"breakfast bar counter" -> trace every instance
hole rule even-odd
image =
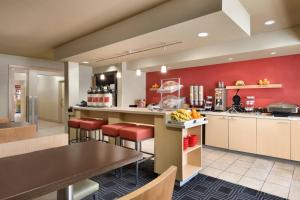
[[[107,119],[109,124],[124,122],[129,122],[139,124],[145,124],[154,126],[154,152],[155,156],[154,161],[154,169],[155,173],[161,174],[172,165],[176,165],[178,169],[176,179],[179,183],[181,186],[197,174],[202,167],[202,126],[204,122],[195,123],[194,126],[190,126],[186,127],[182,126],[175,126],[168,125],[168,120],[171,113],[170,111],[164,111],[150,110],[146,108],[124,108],[120,107],[106,108],[100,108],[84,107],[74,106],[74,118],[79,118],[90,117]],[[184,149],[183,140],[189,134],[197,135],[198,141],[195,146]]]

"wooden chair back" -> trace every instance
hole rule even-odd
[[[6,117],[0,117],[0,124],[7,123],[9,123],[9,119]]]
[[[173,166],[171,166],[171,167],[158,177],[149,183],[138,189],[118,199],[121,200],[152,200],[156,199],[167,200],[171,200],[172,198],[177,169],[177,167]]]

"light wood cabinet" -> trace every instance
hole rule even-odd
[[[291,160],[300,161],[300,121],[292,121],[291,124]]]
[[[256,153],[256,118],[236,117],[229,117],[229,149],[239,151],[247,152],[252,153]]]
[[[291,157],[291,122],[288,120],[261,119],[260,119],[257,119],[257,153],[259,154],[286,159],[290,159]]]
[[[228,117],[226,116],[221,116],[207,115],[208,123],[206,126],[205,133],[205,144],[211,146],[223,148],[228,148]]]

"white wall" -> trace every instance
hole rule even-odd
[[[30,67],[36,67],[45,68],[58,69],[62,70],[63,68],[63,63],[54,61],[38,59],[31,58],[18,56],[8,55],[4,54],[0,54],[0,116],[8,116],[8,107],[9,103],[8,99],[9,81],[9,65],[14,65]]]
[[[37,80],[37,85],[38,107],[38,111],[39,117],[40,119],[52,121],[59,122],[61,111],[59,108],[59,81],[65,80],[64,79],[64,77],[58,76],[45,76],[41,75],[43,76],[38,76]]]
[[[91,86],[92,81],[91,79],[93,75],[93,68],[90,66],[86,66],[80,65],[79,70],[79,101],[80,101],[84,100],[87,101],[87,92]]]
[[[93,70],[91,66],[81,65],[78,64],[80,63],[70,62],[66,62],[65,65],[65,91],[67,95],[65,99],[66,100],[68,104],[65,106],[69,107],[75,105],[79,103],[83,100],[87,101],[87,92],[91,86],[91,78],[93,74]]]
[[[144,72],[142,72],[141,76],[136,76],[136,72],[132,70],[128,70],[127,67],[128,69],[127,63],[123,62],[122,65],[122,80],[121,78],[122,84],[121,94],[122,100],[122,105],[123,107],[127,107],[130,105],[135,104],[135,100],[142,98],[146,98],[146,76]]]
[[[66,80],[65,84],[65,87],[68,86],[68,90],[66,90],[64,91],[66,92],[68,91],[68,100],[66,99],[68,102],[68,107],[76,105],[78,102],[79,104],[79,64],[74,62],[67,62],[68,70],[68,74],[65,74],[65,76],[68,76],[68,79],[64,79]],[[66,84],[67,83],[68,81],[68,84]]]

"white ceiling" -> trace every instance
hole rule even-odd
[[[0,0],[0,53],[33,57],[53,58],[53,49],[58,46],[112,24],[158,5],[167,0],[78,0]]]
[[[225,62],[228,56],[235,57],[235,60],[252,59],[272,56],[267,52],[278,50],[277,56],[299,53],[298,46],[300,34],[292,28],[300,25],[300,0],[232,0],[240,2],[251,16],[251,36],[249,36],[221,11],[217,11],[218,5],[223,0],[188,0],[186,4],[194,2],[208,14],[202,16],[190,15],[190,19],[155,30],[137,34],[133,37],[117,41],[60,59],[79,62],[88,60],[92,66],[105,66],[122,61],[127,61],[132,64],[131,68],[144,67],[152,70],[165,62],[175,67],[180,67]],[[179,0],[79,0],[45,0],[41,1],[35,0],[0,0],[0,53],[30,56],[35,57],[53,58],[53,48],[69,47],[74,50],[78,50],[86,45],[76,45],[76,41],[89,42],[85,38],[95,31],[107,30],[125,19],[137,17],[139,13],[144,13],[156,6],[156,8],[170,5],[167,12],[175,12],[178,17],[197,12],[196,8],[191,7],[181,10],[176,7],[172,7],[170,2],[184,2]],[[107,58],[122,54],[131,50],[143,49],[175,41],[183,42],[165,49],[158,49],[128,56],[118,59],[113,59],[100,62],[95,62],[100,58]],[[142,26],[146,27],[153,23],[160,24],[167,17],[161,12],[156,18],[161,19],[156,21],[148,17]],[[202,31],[209,32],[209,38],[198,38],[197,33]],[[120,38],[132,31],[122,27],[122,32],[119,33]],[[270,26],[265,26],[264,21],[272,19],[277,22]],[[273,38],[274,40],[255,39],[266,33],[271,33],[264,38]],[[212,49],[227,51],[227,56],[221,55],[219,51],[212,51]],[[199,58],[192,57],[188,52],[198,52]],[[286,36],[282,36],[275,31],[286,30]],[[234,43],[235,49],[228,47]],[[260,47],[255,50],[254,46]],[[139,66],[143,63],[148,65]],[[205,52],[209,48],[209,53]]]
[[[246,10],[250,13],[251,17],[251,25],[252,33],[255,34],[282,29],[295,26],[300,25],[300,0],[239,0],[244,6]],[[276,24],[269,26],[265,26],[264,23],[265,21],[270,19],[275,20]]]
[[[94,66],[98,66],[107,65],[125,60],[128,61],[144,58],[160,55],[165,55],[192,48],[195,48],[233,40],[247,37],[247,34],[241,29],[229,18],[225,16],[223,12],[218,12],[201,17],[152,32],[136,37],[116,43],[91,51],[68,58],[68,60],[71,60],[75,62],[80,62],[85,60],[89,61]],[[155,47],[165,43],[171,43],[173,42],[180,42],[182,43],[168,47],[156,49],[119,58],[106,60],[106,61],[98,62],[96,61],[102,58],[107,58],[124,54],[130,50],[134,51],[141,49]],[[202,31],[210,33],[208,38],[200,38],[196,35]],[[222,24],[222,31],[218,31],[220,27],[215,24]]]
[[[222,12],[216,12],[174,25],[155,31],[118,42],[90,51],[66,58],[66,59],[78,62],[85,61],[89,61],[92,66],[105,66],[122,61],[126,61],[131,63],[133,68],[152,68],[164,64],[168,64],[176,66],[169,57],[180,57],[182,52],[197,48],[213,46],[220,49],[224,43],[240,41],[240,50],[232,53],[228,50],[228,55],[242,54],[246,53],[243,47],[243,41],[266,32],[274,32],[300,25],[300,0],[240,0],[240,1],[251,17],[251,36],[246,35],[230,18],[224,16]],[[178,41],[183,43],[162,49],[158,49],[126,56],[120,58],[97,62],[98,58],[108,58],[123,54],[131,50],[141,49],[158,45],[165,43],[173,42]],[[263,48],[261,48],[246,54],[252,59],[261,57],[260,53],[264,47],[265,49],[272,48],[260,40],[256,45]],[[215,54],[215,61],[212,55],[207,56],[210,64],[214,64],[219,62],[219,55]],[[203,31],[209,33],[209,37],[205,38],[198,38],[196,34]],[[264,22],[271,19],[277,22],[270,26],[266,26]],[[154,65],[144,65],[143,60],[152,61]],[[295,53],[295,49],[291,47],[291,54]],[[297,42],[293,44],[289,43],[290,47],[296,45]],[[201,62],[198,63],[193,61],[194,64],[200,65]],[[287,53],[289,48],[286,48],[284,52]],[[272,56],[266,53],[265,57]],[[165,59],[156,59],[160,56]],[[282,48],[285,44],[277,46]],[[186,60],[190,55],[186,55]],[[183,64],[176,63],[179,66]],[[279,42],[273,41],[274,44]]]

